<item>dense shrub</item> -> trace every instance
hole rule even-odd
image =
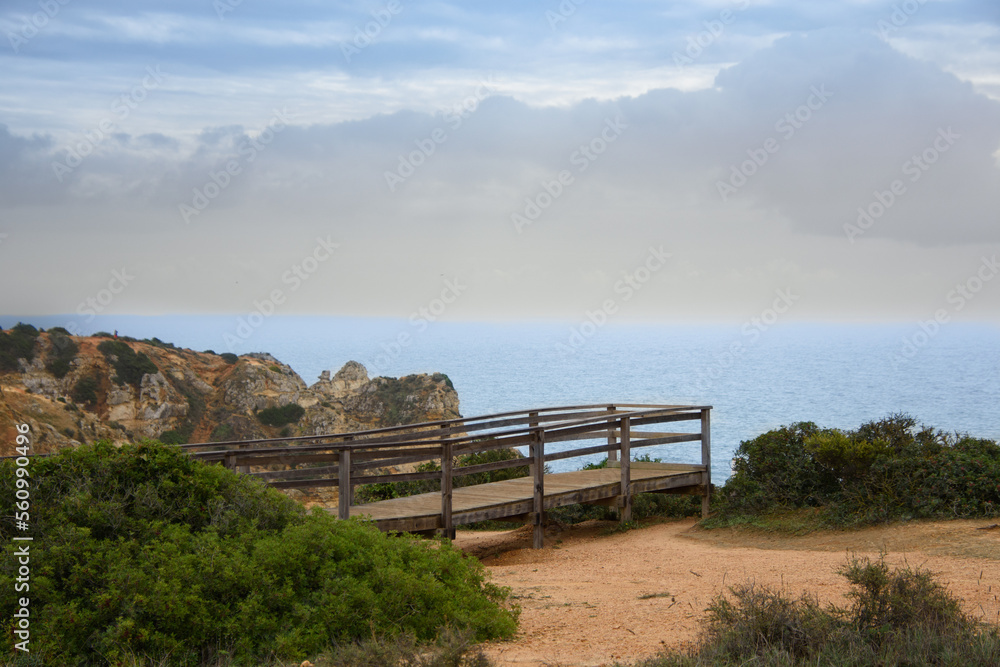
[[[45,360],[45,368],[57,378],[63,378],[70,370],[72,362],[80,348],[69,336],[50,330],[49,342],[50,348]]]
[[[896,519],[990,516],[1000,514],[1000,447],[995,442],[963,436],[950,436],[926,427],[918,428],[916,420],[906,415],[896,415],[864,424],[855,431],[823,430],[808,422],[776,429],[741,444],[735,455],[733,473],[720,494],[721,521],[737,516],[816,507],[823,521],[836,525],[865,524]]]
[[[235,439],[235,432],[232,426],[227,423],[221,423],[214,428],[210,435],[210,441],[215,442],[222,442]]]
[[[95,405],[98,401],[98,397],[97,393],[100,383],[100,379],[96,375],[93,374],[79,378],[71,390],[71,399],[76,403],[87,405]]]
[[[878,665],[901,667],[933,665],[992,667],[1000,663],[1000,635],[996,627],[980,625],[962,612],[959,602],[926,571],[907,567],[890,570],[882,557],[875,561],[852,559],[840,572],[851,584],[849,609],[821,605],[814,597],[805,594],[796,599],[753,582],[730,588],[729,596],[720,595],[710,603],[701,643],[686,653],[666,652],[657,657],[637,663],[636,667],[693,667],[751,665],[781,667],[820,665],[863,667]]]
[[[19,323],[6,332],[0,331],[0,371],[18,371],[20,367],[18,360],[22,359],[29,363],[34,359],[35,351],[35,343],[39,333],[35,327],[28,324]]]
[[[32,461],[32,651],[46,665],[116,665],[133,655],[180,667],[218,664],[257,665],[268,656],[300,661],[332,646],[370,637],[408,633],[422,641],[432,641],[445,626],[468,631],[477,640],[511,635],[515,629],[516,614],[502,607],[509,593],[487,582],[482,566],[443,543],[390,536],[358,521],[339,521],[321,510],[308,515],[299,505],[254,479],[193,460],[174,447],[148,442],[117,448],[103,442]],[[0,524],[0,607],[13,610],[16,569],[10,523]],[[13,515],[15,479],[13,462],[0,461],[0,514]],[[0,651],[13,656],[12,641]],[[2,629],[9,637],[11,620]]]
[[[153,346],[171,350],[181,350],[172,343],[161,341],[158,337],[154,337],[150,339],[146,339],[142,341]]]
[[[444,382],[446,386],[450,389],[454,389],[454,385],[450,379],[446,374],[437,372],[431,375],[431,380],[435,382]]]
[[[261,410],[256,414],[258,421],[265,425],[280,426],[297,422],[305,413],[305,409],[296,403],[289,403],[281,406],[272,407]]]
[[[102,341],[98,346],[98,350],[104,355],[115,371],[114,382],[118,384],[129,384],[138,389],[144,375],[158,373],[158,368],[145,353],[137,353],[123,340]]]
[[[237,363],[238,359],[237,354],[227,352],[220,355],[219,356],[223,359],[225,363],[232,365]]]
[[[171,445],[175,445],[186,444],[188,441],[188,436],[176,429],[169,429],[160,434],[158,440],[164,444]]]

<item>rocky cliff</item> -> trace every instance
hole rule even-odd
[[[332,377],[327,370],[311,387],[289,367],[268,354],[231,355],[182,349],[155,339],[141,341],[107,336],[76,337],[61,329],[38,331],[28,325],[0,332],[0,455],[13,454],[16,423],[27,422],[33,427],[35,452],[42,453],[92,440],[107,439],[118,442],[154,438],[173,443],[218,441],[339,432],[458,417],[459,399],[450,380],[442,374],[370,379],[363,365],[350,361]]]

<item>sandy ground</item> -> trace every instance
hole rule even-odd
[[[681,647],[697,640],[700,620],[709,601],[732,584],[751,580],[783,589],[795,596],[804,591],[814,592],[821,600],[845,605],[846,581],[836,573],[851,554],[875,556],[884,549],[889,563],[907,563],[930,570],[964,601],[968,612],[997,623],[1000,616],[1000,528],[977,530],[994,524],[990,521],[917,522],[882,528],[781,537],[728,530],[705,531],[695,527],[693,520],[654,523],[625,533],[610,533],[607,529],[615,524],[591,522],[565,530],[547,533],[545,550],[532,550],[530,527],[510,532],[459,532],[455,545],[480,558],[492,574],[493,582],[510,587],[522,608],[520,633],[514,641],[489,644],[488,652],[500,665],[599,666],[651,656],[664,647]]]

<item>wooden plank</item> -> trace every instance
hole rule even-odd
[[[612,445],[605,445],[605,444],[553,453],[546,455],[546,462],[578,457],[596,453],[617,452],[618,445],[616,443]]]
[[[696,410],[692,411],[646,415],[633,417],[633,426],[645,426],[649,425],[682,421],[693,421],[699,419],[699,412]]]
[[[495,506],[485,509],[472,510],[458,513],[454,517],[456,524],[464,525],[481,521],[490,520],[501,520],[516,516],[530,517],[532,514],[533,500],[517,501]]]
[[[474,453],[481,453],[494,450],[526,446],[530,446],[533,438],[532,434],[528,433],[522,433],[515,435],[509,435],[493,437],[481,441],[456,443],[452,452],[457,456]]]
[[[388,483],[420,481],[440,479],[440,471],[422,471],[424,472],[404,473],[394,473],[381,475],[353,476],[355,484],[369,484]]]
[[[279,480],[305,479],[313,476],[327,474],[338,475],[338,466],[326,466],[324,467],[319,467],[277,471],[263,471],[250,473],[250,476],[266,481]]]
[[[676,432],[653,432],[641,431],[641,432],[632,430],[631,435],[633,446],[637,446],[638,442],[646,439],[670,437],[681,435],[693,435],[695,438],[700,440],[700,434],[692,434]],[[621,431],[616,430],[614,431],[615,437],[619,435]]]
[[[703,488],[704,473],[700,472],[693,472],[691,473],[675,475],[670,477],[639,480],[632,481],[631,486],[633,493],[644,493],[653,492],[666,489],[673,489],[685,487],[692,487],[698,489]]]
[[[490,463],[468,466],[454,467],[454,474],[456,477],[519,467],[528,467],[533,459],[527,458],[518,458],[504,461],[499,461]],[[529,476],[531,475],[529,467]]]
[[[267,483],[270,486],[277,489],[296,489],[303,488],[340,486],[339,478],[311,478],[300,480],[279,480]]]
[[[398,473],[382,475],[356,476],[351,474],[352,485],[386,483],[391,483],[439,479],[440,475],[439,470],[414,473]],[[311,486],[321,487],[332,486],[339,486],[339,471],[338,477],[283,480],[276,480],[268,483],[276,488],[307,488]]]
[[[632,470],[654,470],[679,472],[698,471],[702,471],[706,468],[699,464],[666,463],[660,462],[633,461],[631,463]],[[608,465],[608,468],[619,468],[620,464],[618,461]]]

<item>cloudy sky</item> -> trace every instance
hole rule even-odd
[[[943,309],[957,319],[1000,321],[1000,118],[1000,5],[994,0],[792,0],[480,2],[191,0],[131,2],[91,0],[5,0],[0,15],[0,315],[74,314],[87,302],[107,314],[247,313],[272,303],[281,314],[404,316],[435,305],[451,320],[576,319],[609,303],[622,321],[741,321],[791,294],[793,320],[918,321]]]

